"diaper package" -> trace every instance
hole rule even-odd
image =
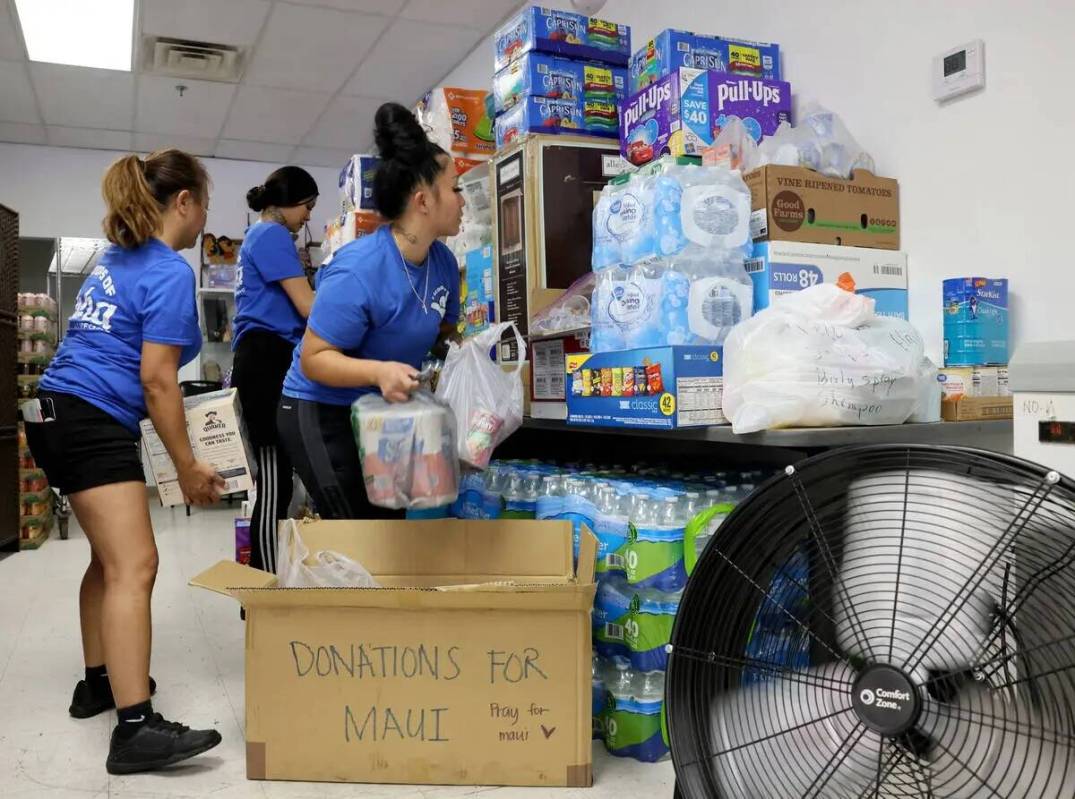
[[[458,172],[462,174],[481,162],[489,160],[496,149],[493,130],[493,123],[487,101],[488,94],[485,90],[448,87],[439,87],[428,92],[418,104],[414,112],[430,139],[455,157]]]
[[[753,288],[744,264],[751,247],[749,224],[751,195],[738,172],[699,166],[682,166],[671,160],[607,185],[595,206],[592,263],[597,276],[591,304],[591,349],[594,353],[671,345],[720,345],[735,324],[753,315]]]
[[[454,417],[451,410],[423,391],[415,394],[407,403],[388,403],[378,394],[365,394],[352,405],[352,422],[369,502],[377,506],[396,509],[422,509],[435,508],[454,502],[458,496],[459,470]]]
[[[631,93],[638,92],[682,67],[695,68],[776,80],[781,80],[779,45],[774,44],[699,34],[667,28],[632,55],[629,65]]]
[[[630,55],[630,30],[628,26],[570,12],[531,6],[525,8],[499,29],[494,36],[495,58],[495,71],[499,71],[528,52],[535,51],[551,53],[578,59],[591,59],[619,66],[626,66]]]
[[[545,97],[528,96],[523,98],[510,109],[496,119],[495,128],[496,147],[501,149],[525,134],[535,132],[550,134],[567,133],[602,136],[616,139],[619,130],[617,105],[615,101],[576,99],[556,99]]]
[[[768,138],[758,146],[758,167],[770,164],[785,166],[802,166],[835,178],[849,179],[855,169],[863,169],[876,174],[874,160],[858,143],[850,133],[839,116],[815,103],[810,103],[801,111],[797,125],[783,124]]]
[[[495,75],[493,85],[493,92],[496,113],[499,115],[526,97],[539,96],[554,99],[574,99],[616,104],[626,98],[626,69],[596,62],[588,63],[531,51]]]

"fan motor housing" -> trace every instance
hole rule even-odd
[[[911,679],[898,668],[888,665],[874,665],[865,669],[855,682],[852,689],[852,704],[857,715],[868,728],[883,735],[894,737],[900,735],[913,727],[917,723],[922,707],[921,699]]]

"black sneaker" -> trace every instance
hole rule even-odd
[[[80,719],[86,719],[115,708],[115,702],[110,686],[106,694],[101,695],[92,691],[85,680],[80,680],[76,685],[69,710],[70,716]],[[151,676],[150,681],[150,696],[154,696],[156,689],[156,684]]]
[[[222,739],[217,730],[192,730],[181,724],[167,721],[158,713],[154,713],[148,720],[141,724],[133,734],[121,736],[121,725],[117,725],[112,735],[110,749],[106,764],[107,772],[114,775],[129,774],[160,769],[208,751],[219,744]]]

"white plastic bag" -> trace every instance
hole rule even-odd
[[[462,462],[480,470],[485,469],[495,448],[521,425],[523,414],[522,359],[514,370],[506,372],[488,355],[509,328],[514,331],[520,353],[525,351],[525,345],[514,323],[499,323],[459,343],[451,343],[437,386],[435,397],[452,408],[458,432],[458,456]]]
[[[380,586],[361,564],[333,550],[321,550],[311,555],[300,534],[300,523],[292,519],[281,526],[278,546],[277,573],[280,587],[289,588],[343,587],[352,588],[375,588]]]
[[[703,150],[703,164],[707,166],[716,166],[739,171],[744,174],[753,170],[758,164],[758,145],[738,116],[730,116],[711,146]]]
[[[875,172],[874,160],[856,141],[839,116],[816,103],[808,103],[798,116],[798,123],[795,127],[783,122],[772,136],[765,138],[757,149],[758,166],[769,164],[788,166],[803,166],[831,177],[850,179],[855,168]]]
[[[427,509],[449,504],[458,497],[459,465],[456,449],[455,421],[451,410],[437,400],[427,391],[418,391],[405,403],[387,403],[379,393],[361,396],[352,406],[352,425],[357,443],[368,500],[374,505],[395,509]]]
[[[873,299],[848,292],[832,284],[822,284],[778,298],[774,304],[732,330],[724,344],[724,383],[723,410],[738,435],[773,428],[902,424],[921,406],[925,380],[934,379],[930,370],[923,368],[923,341],[913,326],[903,320],[875,315]]]

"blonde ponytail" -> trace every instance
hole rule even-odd
[[[196,157],[175,149],[153,152],[143,160],[132,154],[119,159],[108,168],[102,180],[102,194],[108,210],[102,224],[108,241],[125,248],[134,248],[142,245],[157,233],[161,226],[163,212],[174,195],[183,190],[189,190],[205,202],[208,191],[208,177],[203,165]]]

